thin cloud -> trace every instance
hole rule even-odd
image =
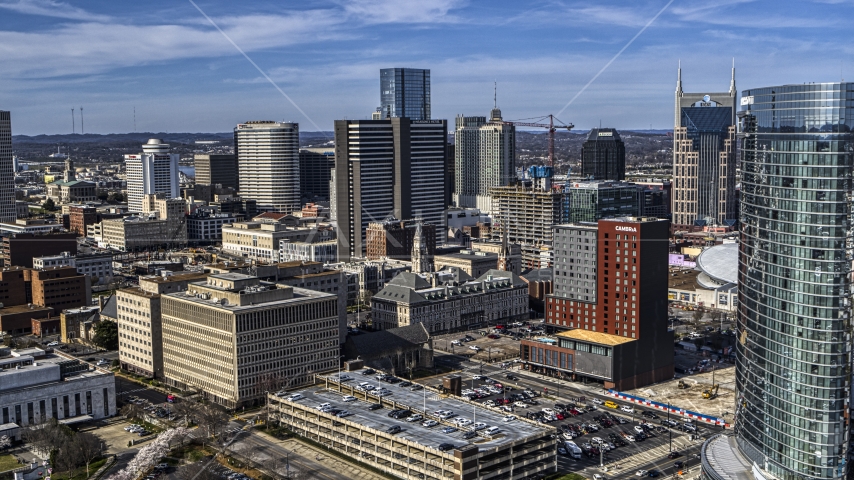
[[[0,8],[9,10],[23,14],[42,16],[75,20],[101,22],[109,22],[111,17],[92,13],[66,3],[53,0],[18,0],[16,1],[0,1]]]
[[[0,32],[0,57],[4,58],[5,71],[8,76],[30,78],[101,73],[116,68],[156,64],[177,60],[233,56],[234,49],[215,29],[193,25],[142,25],[111,23],[85,22],[57,26],[51,31],[32,33],[8,31]],[[252,51],[344,38],[335,28],[344,20],[322,11],[303,11],[285,15],[251,16],[231,17],[223,22],[223,30],[247,51]]]
[[[345,13],[370,24],[395,23],[413,23],[418,24],[441,23],[455,23],[460,21],[459,17],[449,14],[450,10],[460,8],[467,3],[462,0],[363,0],[358,2],[346,1],[341,3]]]

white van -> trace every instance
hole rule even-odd
[[[570,457],[574,459],[581,459],[582,452],[575,442],[569,441],[564,442],[565,447]]]
[[[494,435],[500,431],[501,430],[497,427],[493,426],[488,428],[484,431],[485,434],[490,436]]]

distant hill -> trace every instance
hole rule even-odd
[[[12,135],[13,143],[57,144],[102,143],[129,143],[141,144],[152,138],[158,138],[163,140],[167,143],[182,143],[186,144],[193,143],[198,140],[229,140],[233,138],[233,132],[215,133],[186,133],[146,132],[135,132],[131,133],[109,134],[104,135],[98,134],[74,134],[29,136],[25,135]],[[301,139],[309,140],[313,139],[332,138],[333,132],[300,132]]]

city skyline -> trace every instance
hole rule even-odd
[[[431,69],[433,118],[450,119],[459,114],[484,114],[491,103],[491,82],[498,80],[498,103],[509,120],[558,112],[575,98],[559,117],[586,130],[600,122],[619,129],[669,128],[672,77],[681,59],[684,77],[694,91],[717,90],[728,81],[725,71],[735,55],[742,89],[768,84],[798,84],[807,81],[835,81],[854,74],[854,66],[822,60],[834,32],[841,33],[850,3],[826,0],[810,2],[810,8],[794,15],[794,5],[781,5],[775,15],[766,15],[756,3],[743,1],[588,5],[571,2],[518,5],[502,1],[487,8],[455,0],[432,0],[409,6],[381,0],[346,5],[335,2],[309,2],[288,10],[270,3],[244,5],[236,16],[229,5],[209,2],[179,4],[150,2],[140,6],[90,2],[85,7],[52,0],[1,1],[0,37],[7,48],[1,108],[14,112],[14,134],[70,133],[69,108],[86,106],[85,131],[96,134],[141,131],[224,132],[249,119],[260,118],[299,122],[305,131],[331,131],[335,118],[366,119],[379,104],[377,76],[380,69],[398,67]],[[292,101],[280,94],[198,10],[209,16]],[[541,36],[545,27],[555,27],[552,39]],[[750,39],[751,49],[739,48]]]

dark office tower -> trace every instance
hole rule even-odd
[[[588,179],[601,180],[625,180],[625,146],[617,130],[612,128],[592,129],[582,147],[582,175]]]
[[[214,185],[219,184],[223,187],[238,188],[239,182],[238,164],[236,155],[224,154],[194,154],[195,176],[195,183],[202,185]]]
[[[0,221],[14,223],[17,217],[16,212],[14,178],[12,153],[11,130],[11,119],[10,112],[0,110]]]
[[[389,68],[380,70],[381,90],[381,111],[380,115],[383,119],[395,117],[405,117],[415,120],[431,120],[430,69]]]
[[[851,246],[854,239],[851,180],[854,168],[854,83],[825,83],[759,88],[744,91],[741,100],[741,229],[739,253],[735,433],[744,462],[731,462],[724,444],[702,449],[707,459],[702,465],[736,472],[725,478],[745,478],[752,469],[767,471],[766,477],[786,480],[847,478],[848,467],[851,377]],[[722,478],[714,470],[707,478]]]
[[[326,201],[330,200],[330,186],[331,172],[334,167],[334,157],[335,153],[333,147],[325,147],[321,148],[304,148],[299,151],[300,185],[301,194],[304,201]]]
[[[341,261],[364,256],[366,231],[369,223],[382,221],[391,216],[399,220],[419,218],[425,223],[438,226],[443,224],[445,204],[446,146],[447,121],[443,120],[411,120],[407,118],[392,118],[384,120],[339,120],[335,122],[335,147],[334,210],[338,225],[338,254]]]
[[[673,230],[692,231],[708,226],[732,226],[737,220],[735,178],[737,165],[736,148],[735,105],[737,94],[735,83],[735,71],[733,67],[729,92],[720,93],[683,93],[680,67],[675,95],[675,104],[673,162]]]

